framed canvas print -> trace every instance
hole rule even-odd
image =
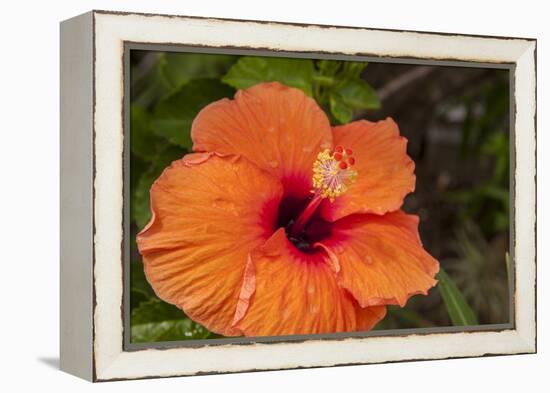
[[[61,22],[61,369],[86,379],[97,381],[482,356],[532,353],[536,351],[536,129],[536,40],[403,31],[95,11]]]

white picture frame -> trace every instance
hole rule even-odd
[[[527,353],[536,351],[536,39],[458,35],[419,32],[229,20],[176,16],[92,11],[61,23],[61,369],[91,381],[98,381],[312,367]],[[378,58],[385,61],[436,64],[463,62],[470,64],[500,64],[512,70],[514,114],[512,118],[514,162],[511,186],[514,248],[511,255],[514,263],[513,323],[505,329],[453,329],[387,335],[353,336],[274,342],[230,342],[216,345],[176,346],[165,348],[127,348],[124,338],[124,264],[125,122],[125,52],[129,44],[244,50],[256,49],[266,51]]]

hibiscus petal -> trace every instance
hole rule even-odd
[[[312,254],[305,254],[296,249],[288,240],[282,227],[263,245],[253,251],[251,259],[254,265],[253,291],[249,295],[247,311],[236,316],[235,326],[247,336],[268,336],[298,334],[313,334],[363,330],[369,330],[385,316],[385,307],[381,306],[364,308],[359,307],[354,298],[345,290],[338,286],[334,269],[323,252]]]
[[[414,190],[415,186],[414,163],[406,153],[407,140],[399,135],[398,125],[390,118],[375,123],[364,120],[333,128],[334,146],[343,146],[352,150],[355,158],[355,164],[354,168],[358,173],[356,180],[349,188],[346,194],[339,197],[332,203],[325,201],[321,207],[323,217],[328,220],[333,221],[353,213],[366,213],[383,214],[400,208],[406,195]]]
[[[329,122],[326,116],[313,99],[307,96],[300,90],[282,85],[276,82],[258,84],[250,88],[238,91],[234,100],[223,99],[207,106],[197,115],[192,126],[193,150],[198,151],[211,151],[226,154],[241,154],[260,167],[278,175],[286,185],[291,180],[294,194],[307,195],[311,188],[312,165],[319,151],[332,146],[332,135]],[[301,189],[297,190],[295,185],[301,185]]]
[[[325,249],[332,260],[339,265],[338,281],[341,286],[350,291],[362,307],[381,305],[397,304],[404,306],[411,295],[425,293],[438,282],[433,278],[439,269],[439,263],[423,249],[418,233],[418,216],[404,214],[401,210],[381,216],[369,214],[348,216],[334,223],[331,237],[316,245]]]
[[[221,157],[214,154],[202,153],[187,155],[167,168],[151,187],[151,202],[153,218],[137,237],[139,250],[142,255],[146,277],[160,298],[181,308],[189,317],[205,326],[210,330],[225,335],[236,335],[241,333],[231,327],[249,254],[254,247],[264,243],[273,231],[279,202],[282,195],[282,187],[274,176],[258,168],[243,158],[233,156]]]

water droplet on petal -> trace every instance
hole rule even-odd
[[[269,161],[269,165],[273,168],[276,169],[274,168],[278,168],[279,164],[278,161],[272,160],[273,161]]]
[[[238,216],[238,211],[237,207],[234,202],[226,200],[223,198],[217,198],[211,203],[212,208],[222,210],[231,214]]]
[[[304,146],[302,149],[303,152],[306,153],[311,153],[313,151],[313,147],[311,146]]]
[[[315,314],[319,312],[319,308],[317,306],[311,305],[309,308],[310,313]]]

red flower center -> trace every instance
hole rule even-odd
[[[317,242],[329,237],[331,233],[331,223],[324,220],[317,214],[319,206],[324,199],[329,199],[331,203],[339,196],[345,193],[358,174],[352,167],[355,163],[352,150],[338,146],[331,152],[327,149],[320,152],[313,166],[311,197],[304,200],[289,198],[284,199],[279,210],[283,215],[279,217],[278,224],[285,228],[289,240],[300,250],[307,253],[313,252],[313,245]]]
[[[285,228],[286,235],[290,242],[300,251],[308,254],[312,254],[316,251],[313,246],[314,244],[330,237],[332,233],[332,223],[323,220],[317,212],[315,212],[305,227],[299,233],[292,235],[290,232],[297,220],[311,203],[312,197],[304,199],[297,198],[293,196],[288,196],[283,198],[279,206],[277,221],[274,228],[271,228],[273,232],[280,228]]]

